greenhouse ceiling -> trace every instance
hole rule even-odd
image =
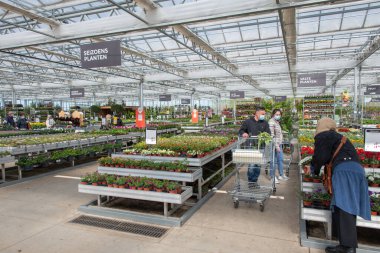
[[[380,44],[380,1],[298,0],[294,1],[272,0],[78,0],[0,0],[0,94],[5,98],[11,98],[13,93],[19,99],[46,99],[69,100],[69,88],[84,87],[86,99],[102,100],[110,97],[121,99],[136,98],[139,92],[139,83],[143,81],[145,99],[158,99],[158,94],[171,94],[176,98],[187,97],[194,93],[197,98],[212,99],[229,97],[230,91],[238,90],[245,91],[245,97],[282,96],[299,96],[329,92],[335,87],[338,93],[344,90],[354,91],[355,66],[359,73],[363,91],[365,86],[380,83],[380,55],[377,51]],[[81,68],[80,45],[110,40],[121,40],[122,66],[89,69]],[[327,73],[327,87],[297,88],[297,75],[307,73]]]

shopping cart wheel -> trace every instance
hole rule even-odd
[[[239,201],[237,200],[235,201],[234,202],[234,208],[238,208],[239,206]]]
[[[263,212],[264,210],[264,204],[260,204],[260,211]]]

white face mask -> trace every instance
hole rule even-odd
[[[260,115],[259,118],[260,122],[261,121],[265,120],[265,115]]]
[[[275,115],[274,119],[275,117],[275,120],[279,121],[281,119],[281,115]]]

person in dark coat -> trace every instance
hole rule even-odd
[[[117,121],[117,122],[116,126],[120,127],[123,126],[123,122],[120,116],[119,118],[118,116]]]
[[[20,117],[17,122],[17,125],[18,129],[26,130],[30,128],[29,127],[28,121],[25,117],[24,113],[20,113]]]
[[[356,216],[359,216],[367,220],[371,220],[370,211],[370,203],[368,191],[368,184],[364,170],[360,163],[358,154],[349,139],[345,143],[333,161],[332,185],[333,193],[331,204],[332,214],[333,229],[336,233],[339,241],[339,245],[334,247],[328,247],[325,249],[326,253],[355,253],[357,246]],[[336,127],[336,122],[329,118],[323,118],[318,121],[315,136],[315,148],[313,157],[311,162],[314,169],[314,174],[319,174],[322,166],[329,163],[334,153],[337,149],[343,136],[335,131]]]
[[[266,121],[265,120],[265,115],[266,113],[265,108],[261,107],[257,107],[254,116],[244,121],[239,131],[239,136],[246,138],[253,136],[257,136],[261,133],[264,132],[268,132],[266,133],[271,134],[268,122]],[[248,182],[253,183],[257,183],[257,181],[260,175],[261,170],[260,169],[260,165],[256,164],[249,164],[248,169],[247,175],[248,177]]]
[[[8,112],[8,114],[6,118],[6,123],[11,126],[15,128],[16,126],[16,122],[15,124],[13,112]]]

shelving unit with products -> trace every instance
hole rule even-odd
[[[247,119],[253,115],[257,106],[259,106],[261,105],[257,102],[250,100],[252,101],[237,101],[235,107],[235,111],[236,119],[241,120]]]
[[[306,125],[316,125],[317,120],[318,120],[323,117],[329,117],[333,118],[335,114],[334,97],[333,95],[322,95],[318,96],[306,96],[303,101],[303,124]]]

